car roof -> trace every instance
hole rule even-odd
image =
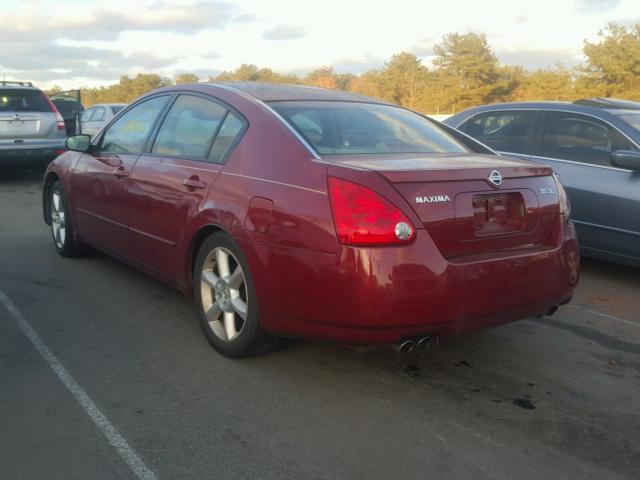
[[[40,89],[36,87],[30,82],[6,81],[0,81],[0,88],[7,89],[14,89],[29,90],[40,91]]]
[[[615,110],[578,104],[569,102],[553,101],[530,101],[528,102],[510,102],[490,104],[477,107],[470,108],[454,115],[445,120],[446,123],[451,125],[459,121],[463,121],[472,116],[482,112],[490,111],[511,110],[559,110],[567,112],[582,113],[602,118],[611,121],[615,121],[618,115],[628,113],[638,113],[638,110]]]
[[[96,107],[99,106],[109,106],[107,107],[115,106],[124,106],[129,105],[126,103],[97,103],[99,104],[94,104],[89,107],[90,108]]]
[[[282,84],[255,82],[219,82],[211,85],[218,85],[241,91],[254,97],[264,102],[279,101],[338,101],[383,104],[388,104],[388,103],[378,99],[350,92],[303,85]]]

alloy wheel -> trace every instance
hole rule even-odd
[[[240,264],[234,255],[228,249],[221,247],[215,247],[206,257],[202,267],[200,287],[201,291],[202,307],[209,327],[214,334],[220,339],[227,342],[233,341],[240,334],[246,322],[249,302],[244,273]]]
[[[51,223],[54,241],[59,249],[63,249],[65,241],[66,235],[65,210],[63,199],[59,191],[55,191],[52,193],[51,210]]]

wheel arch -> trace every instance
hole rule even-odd
[[[195,233],[191,239],[188,250],[187,257],[187,292],[191,297],[192,291],[195,264],[199,249],[203,242],[212,234],[218,232],[223,232],[228,235],[227,231],[219,225],[211,223],[202,225]]]

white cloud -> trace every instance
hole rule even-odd
[[[302,38],[306,36],[306,32],[304,28],[297,26],[288,25],[284,24],[280,24],[262,33],[263,38],[269,40],[289,40]]]
[[[244,62],[285,72],[306,71],[325,65],[332,66],[338,71],[358,73],[369,68],[378,68],[396,52],[412,51],[428,60],[432,46],[446,33],[472,31],[486,34],[493,49],[502,60],[530,67],[551,66],[558,61],[571,65],[580,59],[584,39],[595,40],[599,30],[612,20],[627,22],[638,18],[637,0],[522,0],[483,0],[451,0],[437,5],[423,0],[395,0],[391,6],[380,7],[368,0],[324,0],[312,8],[299,5],[293,9],[290,0],[199,0],[110,0],[106,2],[95,0],[42,0],[35,2],[4,0],[0,18],[1,68],[9,77],[41,80],[45,87],[55,83],[71,88],[81,85],[97,85],[117,81],[121,74],[152,71],[171,78],[178,72],[213,72],[234,69]]]

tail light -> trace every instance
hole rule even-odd
[[[329,194],[338,240],[341,244],[350,245],[393,245],[410,243],[415,237],[415,230],[410,221],[397,207],[385,198],[370,189],[355,183],[330,176],[328,182]]]
[[[56,114],[57,130],[60,131],[66,131],[66,127],[65,124],[64,119],[55,105],[48,95],[47,95],[43,93],[43,95],[48,104],[51,109],[52,112]]]
[[[560,181],[558,176],[554,173],[554,177],[558,194],[559,200],[559,206],[560,212],[564,222],[568,222],[570,217],[571,209],[570,202],[565,190]]]

